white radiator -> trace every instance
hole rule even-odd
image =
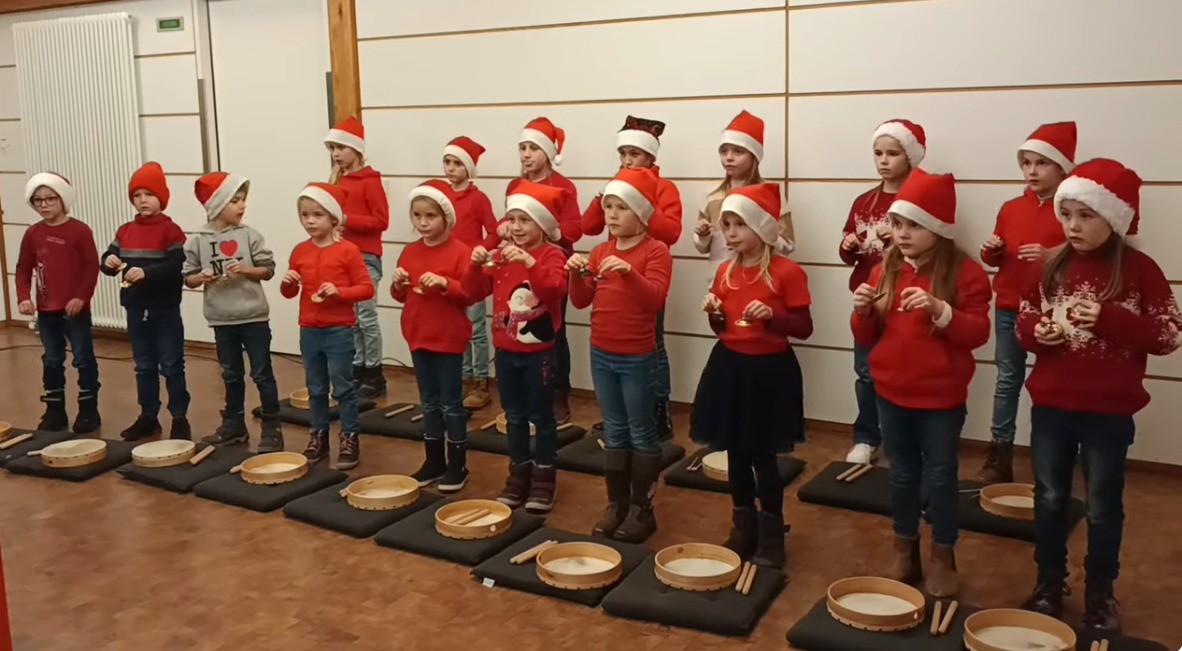
[[[67,177],[77,189],[78,200],[73,213],[92,228],[100,253],[112,241],[117,227],[134,215],[126,190],[131,173],[143,163],[138,118],[137,86],[131,17],[124,13],[112,13],[13,24],[13,30],[28,174],[51,170]],[[126,319],[118,299],[119,281],[102,276],[91,307],[95,326],[126,328]]]

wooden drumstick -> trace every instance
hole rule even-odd
[[[478,428],[481,431],[487,430],[495,427],[497,423],[497,419],[495,419],[485,424]]]
[[[938,633],[942,635],[946,633],[953,620],[958,608],[958,601],[954,600],[949,604],[942,621],[939,626]]]
[[[570,428],[574,427],[574,425],[571,421],[557,427],[556,431],[563,431]]]
[[[752,567],[752,563],[748,562],[744,562],[742,566],[740,574],[737,579],[735,585],[735,591],[741,593],[746,578]]]
[[[559,543],[555,540],[546,540],[511,558],[510,563],[514,565],[524,564],[534,560],[541,552],[550,547]]]
[[[1099,651],[1099,641],[1092,641],[1089,648],[1090,651]]]
[[[210,445],[193,456],[189,461],[191,465],[195,466],[211,455],[212,455],[216,448],[212,445]]]
[[[410,420],[412,422],[419,422],[423,420],[424,416],[425,415],[421,413],[411,417]]]
[[[930,629],[930,634],[934,636],[938,634],[939,626],[941,619],[942,602],[936,601],[932,617]]]
[[[1108,651],[1109,647],[1109,639],[1102,639],[1099,644],[1099,651]]]
[[[867,464],[859,470],[855,472],[850,475],[845,479],[846,483],[851,483],[867,473],[874,468],[871,464]]]
[[[415,406],[413,405],[404,405],[404,406],[386,413],[384,414],[384,418],[388,419],[409,411],[413,410]]]
[[[0,450],[5,450],[33,438],[33,433],[25,433],[8,439],[0,443]]]
[[[457,520],[452,523],[457,526],[462,526],[470,524],[490,514],[492,512],[488,509],[480,509],[465,517]]]
[[[864,464],[855,464],[844,471],[837,476],[837,481],[844,481],[848,476],[861,469]]]
[[[26,456],[31,457],[41,456],[42,452],[42,450],[34,450],[36,451],[31,451],[27,452]]]
[[[600,448],[606,450],[606,445],[605,441],[601,438],[599,438],[598,440],[597,438],[597,443]]]
[[[348,494],[348,488],[344,488],[339,491],[339,496],[342,498],[346,498]]]
[[[457,514],[450,517],[446,520],[449,524],[454,524],[470,515],[476,513],[481,509],[470,509]]]
[[[748,595],[752,587],[757,570],[757,565],[752,564],[748,573],[741,592],[744,596]]]

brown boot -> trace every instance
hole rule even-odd
[[[608,503],[603,516],[594,526],[592,535],[596,537],[610,538],[623,523],[629,511],[631,492],[631,464],[632,454],[630,449],[605,449],[604,454],[605,482],[607,491]]]
[[[643,454],[634,452],[632,456],[631,489],[631,504],[626,518],[613,535],[614,540],[631,543],[642,543],[658,529],[653,508],[653,500],[660,472],[663,468],[661,454]]]
[[[954,550],[954,546],[948,546],[933,543],[931,550],[930,562],[926,585],[927,592],[933,597],[944,598],[955,596],[958,590],[958,578]]]
[[[923,575],[919,539],[896,536],[894,540],[894,554],[891,566],[887,570],[884,576],[889,579],[901,582],[910,585],[917,585],[922,581]]]
[[[1013,448],[1013,443],[1001,443],[993,442],[990,447],[985,463],[974,479],[985,484],[1008,483],[1013,481],[1013,470],[1012,466]]]
[[[482,409],[491,403],[490,384],[489,379],[485,378],[483,379],[473,379],[469,386],[469,390],[463,401],[463,406],[472,411]]]

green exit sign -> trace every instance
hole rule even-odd
[[[167,18],[157,19],[157,32],[180,31],[184,31],[183,18],[179,17],[174,18]]]

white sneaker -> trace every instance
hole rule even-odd
[[[847,455],[846,462],[856,464],[871,464],[877,457],[877,447],[863,443],[858,443],[853,446]]]

